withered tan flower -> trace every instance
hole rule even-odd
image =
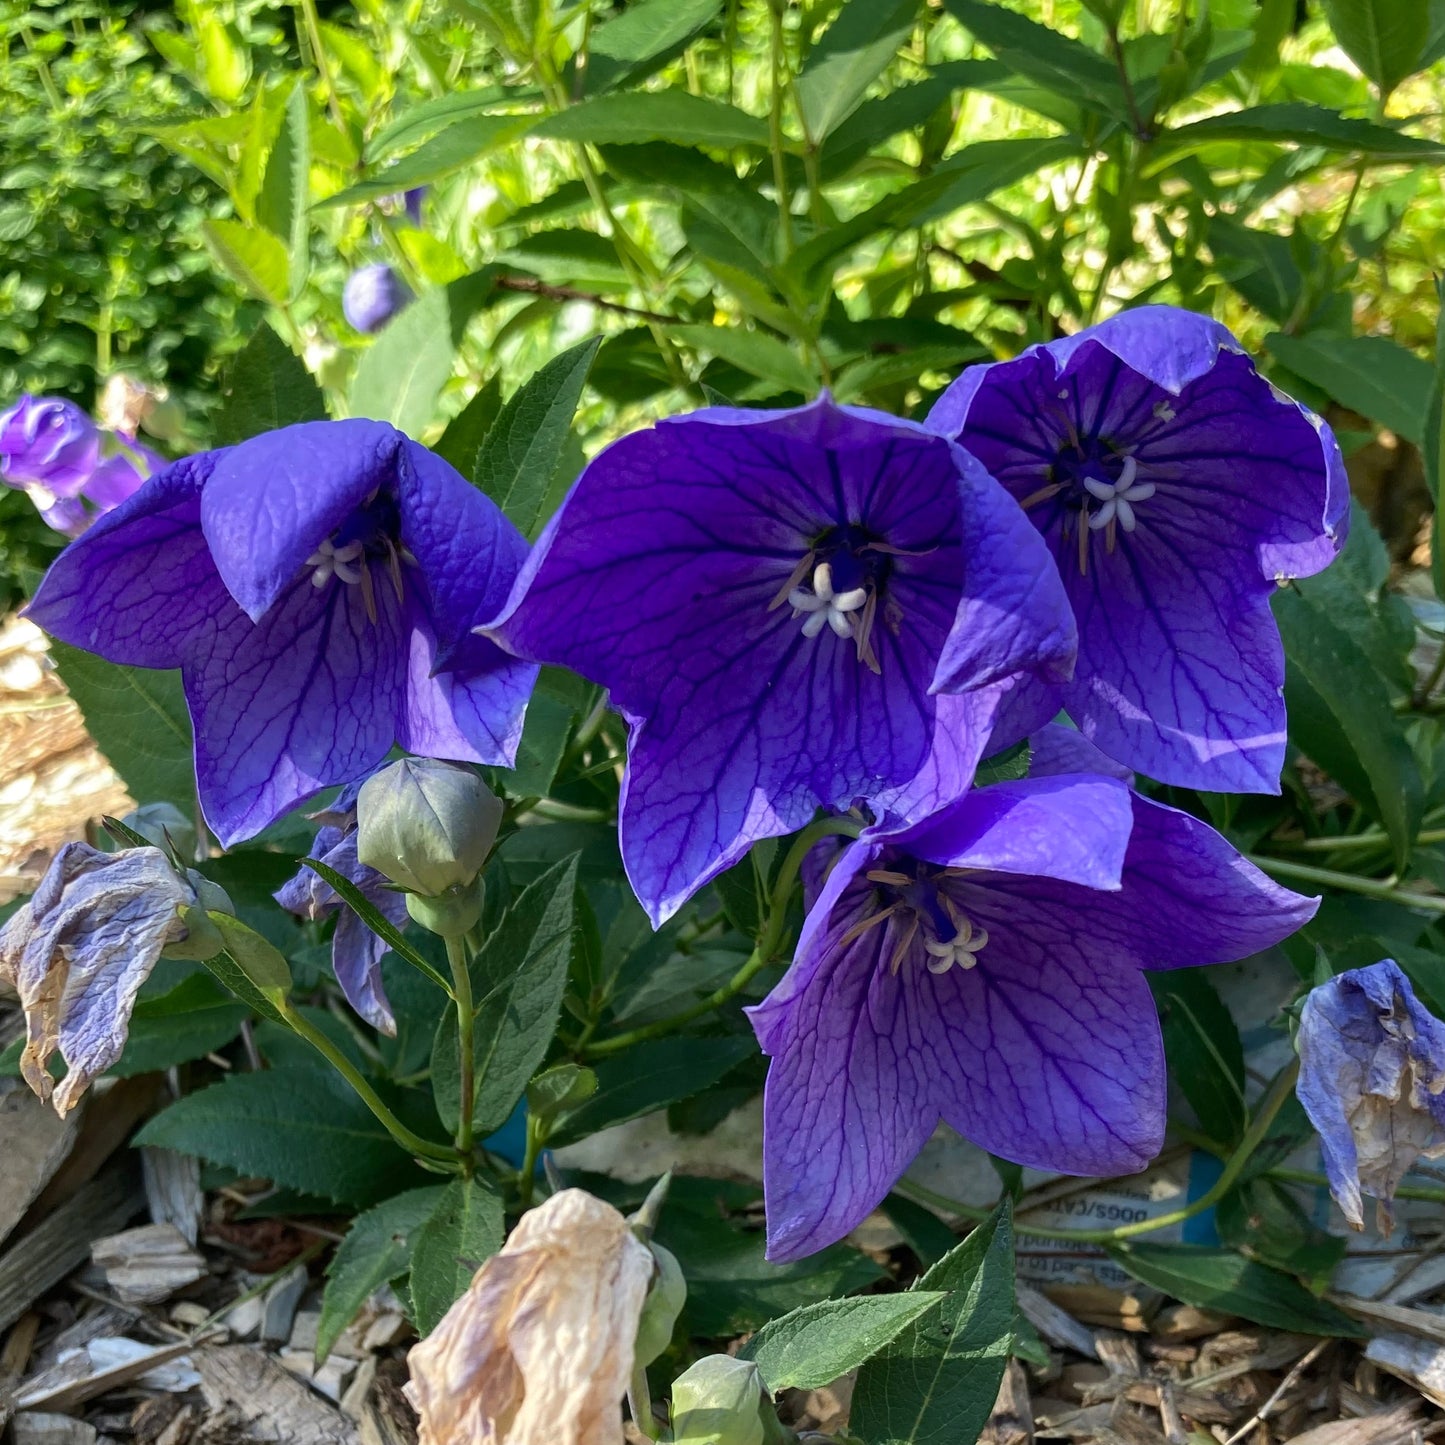
[[[420,1445],[622,1445],[623,1433],[620,1403],[633,1372],[635,1338],[653,1267],[652,1257],[615,1208],[581,1190],[569,1188],[526,1213],[500,1252],[481,1266],[468,1289],[428,1338],[411,1349],[406,1393],[421,1417]]]

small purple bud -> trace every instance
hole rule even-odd
[[[358,331],[367,334],[377,332],[412,300],[412,294],[406,284],[388,264],[377,263],[360,268],[352,273],[346,282],[343,293],[343,311],[347,321]]]
[[[26,395],[0,416],[0,479],[17,488],[43,487],[54,497],[74,497],[93,473],[99,453],[99,433],[93,421],[75,403],[63,398],[37,398]]]

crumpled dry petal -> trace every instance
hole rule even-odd
[[[1300,1059],[1298,1098],[1319,1133],[1330,1188],[1345,1218],[1356,1229],[1364,1228],[1362,1193],[1376,1198],[1381,1227],[1389,1231],[1391,1199],[1404,1176],[1421,1157],[1435,1158],[1445,1154],[1445,1026],[1419,1003],[1407,978],[1391,959],[1346,972],[1311,990],[1302,1010],[1297,1043]]]
[[[112,1065],[123,1051],[135,998],[167,944],[186,936],[177,909],[195,902],[195,894],[157,847],[136,848],[110,855],[78,841],[65,846],[55,857],[33,896],[8,920],[0,934],[0,974],[16,987],[25,1016],[28,1038],[21,1059],[22,1076],[41,1100],[52,1100],[62,1116],[76,1104],[94,1078]],[[58,1088],[45,1067],[57,1047],[69,1069]]]
[[[429,1337],[410,1351],[408,1397],[421,1417],[419,1445],[620,1445],[624,1438],[620,1402],[631,1378],[636,1334],[653,1267],[651,1255],[616,1209],[582,1190],[562,1190],[524,1216],[500,1253],[482,1265],[470,1286]]]

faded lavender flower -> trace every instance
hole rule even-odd
[[[364,334],[370,334],[379,330],[414,299],[410,289],[392,267],[384,263],[376,263],[358,268],[349,275],[343,289],[343,313],[350,326]]]
[[[179,910],[197,903],[196,891],[156,847],[135,848],[109,855],[82,842],[71,842],[57,853],[35,892],[0,929],[0,973],[18,992],[25,1019],[28,1039],[20,1060],[23,1078],[42,1100],[52,1099],[62,1117],[79,1101],[93,1079],[115,1063],[122,1053],[136,996],[166,947],[187,938]],[[46,1066],[57,1049],[69,1069],[63,1081],[56,1087]]]
[[[1287,936],[1312,916],[1318,904],[1275,885],[1202,821],[1133,793],[1113,765],[1077,734],[1052,726],[1034,738],[1032,776],[971,791],[909,829],[868,833],[839,855],[807,914],[790,970],[766,1000],[748,1012],[770,1064],[764,1104],[764,1172],[770,1260],[790,1261],[833,1243],[858,1224],[902,1175],[941,1120],[1002,1159],[1053,1172],[1115,1176],[1143,1169],[1162,1145],[1165,1120],[1165,1069],[1159,1023],[1144,971],[1238,960]]]
[[[371,930],[319,873],[305,865],[273,895],[282,908],[314,921],[336,914],[332,943],[332,968],[347,1000],[361,1017],[388,1037],[396,1034],[395,1018],[384,989],[380,964],[391,945]],[[347,787],[324,814],[309,854],[351,882],[396,928],[403,928],[407,919],[406,901],[377,870],[360,863],[357,852],[356,797],[360,786]]]
[[[225,845],[247,837],[324,787],[356,781],[380,765],[393,745],[432,756],[502,765],[511,763],[535,672],[471,631],[500,607],[525,553],[526,543],[493,503],[438,457],[384,423],[351,420],[300,424],[175,463],[61,554],[37,591],[28,614],[56,637],[122,664],[181,670],[194,726],[199,794],[207,820]]]
[[[1229,331],[1207,317],[1165,306],[1147,306],[1126,312],[1068,338],[1029,348],[1012,361],[969,368],[944,392],[927,425],[963,444],[1011,491],[1050,546],[1079,620],[1079,655],[1075,677],[1058,688],[1021,687],[1010,701],[1011,735],[1018,737],[1065,706],[1082,731],[1109,754],[1163,782],[1218,791],[1277,792],[1285,748],[1284,657],[1268,598],[1278,583],[1320,571],[1337,555],[1347,531],[1349,496],[1340,450],[1325,423],[1262,378]]]
[[[470,1286],[428,1338],[412,1348],[408,1362],[412,1378],[405,1391],[420,1418],[420,1445],[623,1445],[621,1401],[632,1378],[636,1334],[654,1267],[652,1255],[616,1209],[584,1191],[568,1188],[524,1215],[500,1251],[480,1267]]]
[[[1343,973],[1310,991],[1302,1010],[1297,1037],[1300,1068],[1296,1094],[1320,1136],[1330,1190],[1351,1227],[1364,1228],[1362,1194],[1375,1198],[1381,1227],[1388,1231],[1391,1220],[1390,1203],[1401,1181],[1418,1159],[1445,1156],[1445,1025],[1420,1004],[1407,977],[1392,959]]]
[[[846,809],[859,799],[906,817],[930,809],[968,785],[989,733],[999,684],[1021,673],[1059,678],[1071,668],[1075,629],[1048,551],[1003,490],[967,453],[915,424],[823,399],[783,412],[714,408],[671,419],[623,438],[591,461],[535,545],[502,616],[487,631],[521,656],[566,666],[606,686],[632,727],[620,822],[622,854],[631,884],[656,924],[760,840],[807,824],[817,808]]]

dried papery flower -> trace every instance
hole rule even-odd
[[[615,1208],[579,1189],[560,1191],[524,1216],[502,1250],[481,1266],[468,1289],[428,1338],[412,1349],[407,1395],[421,1418],[419,1445],[622,1445],[621,1401],[632,1375],[638,1326],[653,1271],[653,1258]]]

